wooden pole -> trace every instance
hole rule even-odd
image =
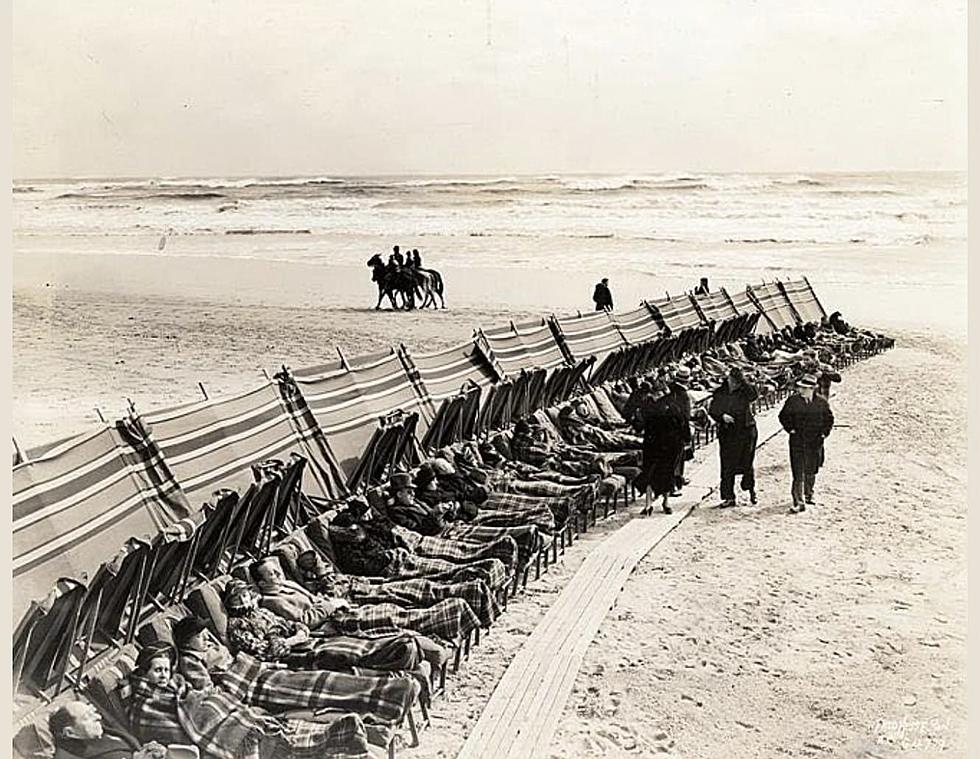
[[[198,382],[198,386],[205,400],[210,400],[207,391],[203,382]]]
[[[94,409],[96,412],[100,421],[103,423],[106,423],[106,420],[101,410],[98,406],[95,406]]]
[[[15,436],[12,436],[13,445],[17,458],[17,463],[20,464],[27,463],[29,460],[27,456],[16,440]]]

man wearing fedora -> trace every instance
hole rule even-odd
[[[796,392],[786,399],[778,420],[789,435],[790,461],[792,476],[792,513],[805,511],[805,504],[814,504],[813,493],[816,475],[824,460],[824,439],[829,435],[834,423],[834,417],[826,399],[816,394],[817,378],[808,373],[797,380]]]

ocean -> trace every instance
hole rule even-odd
[[[354,177],[110,179],[19,181],[13,187],[14,251],[22,256],[37,253],[89,253],[158,256],[206,256],[360,266],[375,252],[387,253],[393,243],[420,250],[427,265],[634,273],[658,279],[654,292],[707,275],[724,285],[806,274],[822,286],[852,295],[867,287],[892,288],[894,307],[904,290],[922,288],[958,304],[955,319],[965,316],[967,181],[962,173],[681,174],[502,177]]]

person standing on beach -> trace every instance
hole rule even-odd
[[[689,425],[684,419],[678,404],[670,399],[668,387],[662,379],[652,381],[650,394],[642,399],[640,411],[643,434],[641,471],[633,483],[646,494],[645,505],[640,514],[647,515],[652,514],[653,498],[661,498],[661,509],[666,514],[672,514],[668,499],[674,488],[676,467],[685,447],[685,433],[689,437]]]
[[[593,299],[596,311],[613,311],[613,299],[608,284],[608,278],[603,278],[600,282],[596,284],[593,295]]]
[[[720,507],[724,508],[736,506],[734,486],[735,476],[741,473],[741,489],[749,491],[752,505],[757,503],[754,474],[754,458],[758,433],[751,405],[758,396],[756,388],[746,380],[740,368],[732,367],[725,381],[714,393],[708,407],[708,413],[718,426],[718,435],[721,471],[720,493],[722,500]]]
[[[833,428],[834,418],[827,400],[816,393],[817,379],[812,375],[805,375],[797,381],[796,392],[787,399],[779,414],[779,422],[789,435],[790,462],[792,477],[791,489],[793,502],[790,513],[804,512],[806,504],[814,504],[814,488],[816,475],[824,461],[824,440]]]
[[[685,366],[681,365],[674,371],[672,380],[669,384],[669,392],[668,399],[676,408],[683,422],[681,429],[682,440],[684,445],[676,463],[674,477],[674,487],[671,495],[676,497],[681,495],[684,482],[684,469],[688,451],[691,444],[690,422],[691,418],[691,405],[688,387],[692,372]]]
[[[698,286],[693,293],[696,295],[705,295],[709,294],[708,277],[702,277]]]

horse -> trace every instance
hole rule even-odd
[[[393,309],[400,310],[409,310],[415,308],[415,285],[414,278],[407,272],[403,270],[391,271],[384,262],[380,255],[376,254],[368,260],[367,264],[372,270],[372,281],[377,283],[379,294],[375,310],[379,310],[383,299],[387,295]],[[402,305],[398,304],[396,296],[401,295]]]
[[[424,296],[423,301],[420,308],[425,308],[431,305],[434,309],[436,306],[436,295],[440,299],[442,309],[446,309],[444,298],[444,286],[442,276],[437,270],[426,268],[419,268],[414,270],[416,281],[421,292],[420,297]]]

